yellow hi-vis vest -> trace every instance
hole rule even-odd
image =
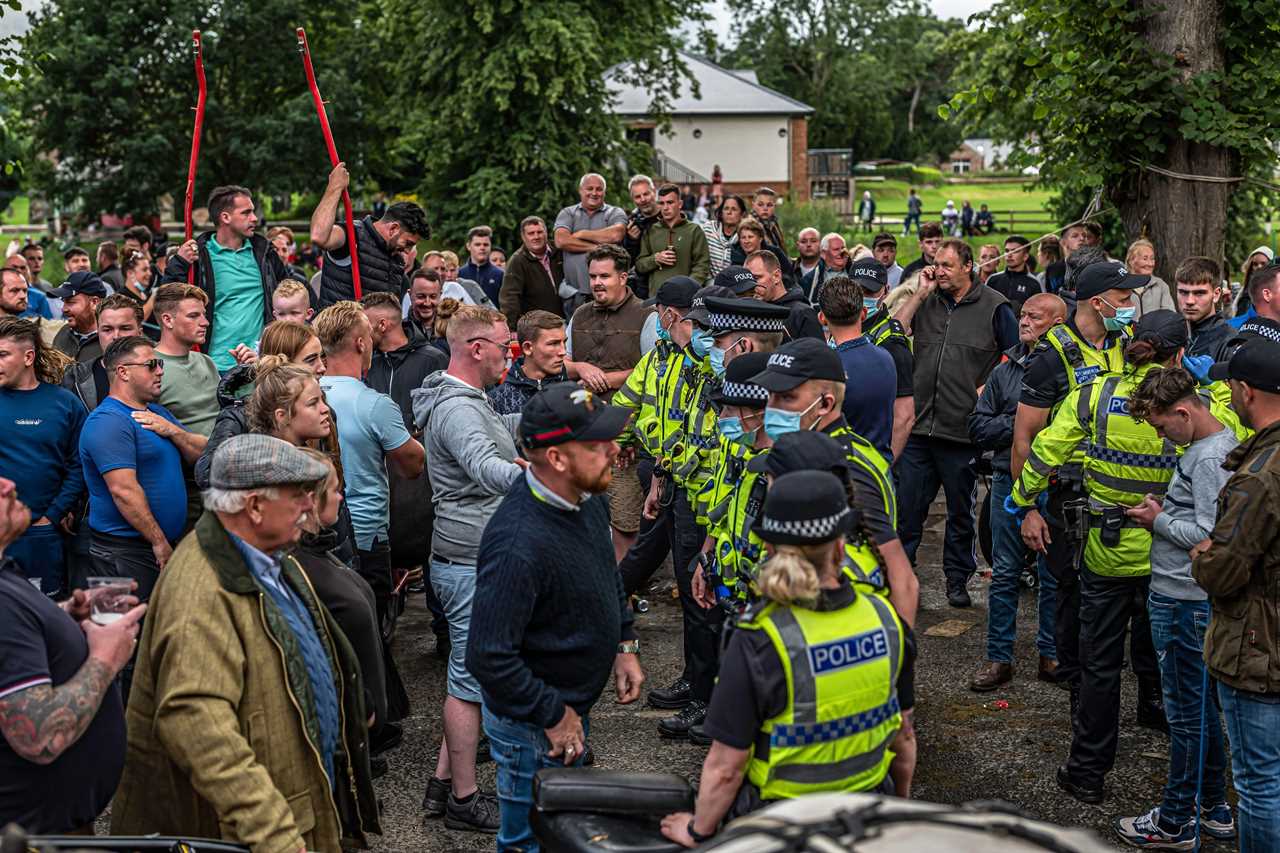
[[[1119,338],[1105,341],[1102,349],[1097,349],[1082,339],[1064,322],[1051,327],[1045,334],[1039,346],[1054,350],[1063,364],[1068,385],[1068,396],[1082,385],[1092,381],[1102,373],[1121,373],[1125,364],[1123,354],[1124,346],[1129,338],[1127,332],[1122,332]],[[1078,466],[1083,463],[1085,447],[1081,444],[1064,464]],[[1050,418],[1055,417],[1062,400],[1051,409]],[[1075,479],[1080,478],[1077,472]]]
[[[766,632],[787,676],[787,705],[780,714],[763,722],[746,773],[765,800],[792,798],[818,792],[850,792],[872,790],[884,780],[893,756],[890,746],[902,725],[896,686],[904,652],[904,628],[890,605],[877,597],[858,594],[849,606],[831,611],[814,611],[796,605],[782,606],[771,602],[751,611],[739,628]]]

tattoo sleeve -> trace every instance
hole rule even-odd
[[[38,685],[0,699],[0,731],[13,750],[22,757],[34,763],[44,765],[50,764],[81,737],[94,717],[115,675],[103,661],[90,657],[72,679],[55,688],[48,684]]]

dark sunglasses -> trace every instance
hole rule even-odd
[[[123,366],[128,367],[139,366],[144,367],[153,372],[161,368],[163,364],[162,360],[157,358],[153,358],[143,362],[129,363],[121,363],[116,366]]]

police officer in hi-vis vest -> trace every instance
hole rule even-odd
[[[879,596],[859,594],[842,571],[846,538],[859,524],[839,478],[827,471],[800,471],[781,476],[770,486],[756,530],[770,554],[757,577],[762,600],[748,611],[728,642],[704,727],[713,742],[703,766],[696,810],[668,815],[662,822],[663,835],[690,848],[715,834],[724,819],[754,810],[767,802],[823,792],[893,792],[888,773],[893,754],[890,748],[902,723],[895,683],[908,647],[908,632],[890,605]]]

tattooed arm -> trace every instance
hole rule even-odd
[[[138,623],[147,605],[138,605],[112,625],[100,626],[86,619],[80,623],[89,645],[89,656],[76,674],[69,680],[55,687],[48,683],[36,685],[0,698],[0,732],[13,750],[26,760],[43,765],[52,763],[81,737],[95,716],[115,676],[131,657],[138,632]]]

